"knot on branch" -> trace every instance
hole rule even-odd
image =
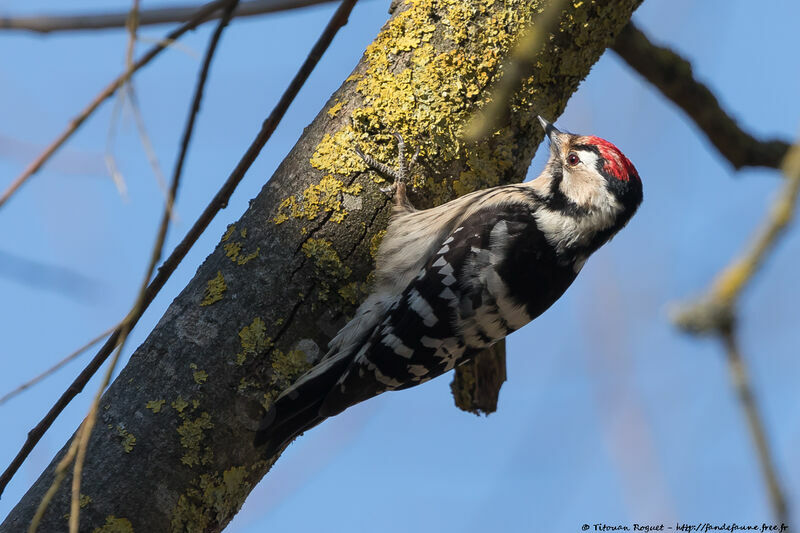
[[[694,335],[706,335],[722,333],[732,331],[735,323],[735,313],[731,302],[708,296],[704,296],[694,301],[675,305],[670,314],[671,321],[679,328],[685,332]]]

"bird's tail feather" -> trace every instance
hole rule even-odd
[[[325,359],[302,376],[291,386],[284,391],[266,413],[254,438],[254,447],[265,447],[264,457],[271,457],[302,433],[316,426],[328,417],[320,414],[320,409],[329,393],[348,367],[352,358],[342,354]]]

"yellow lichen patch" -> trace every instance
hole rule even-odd
[[[492,147],[485,144],[479,145],[467,153],[466,162],[466,168],[453,183],[453,190],[459,196],[487,186],[500,185],[498,178],[502,172],[510,168],[513,155],[511,149],[513,141],[510,137],[510,132],[506,131],[496,134],[497,138],[504,137],[508,138]]]
[[[178,413],[182,413],[185,408],[190,404],[179,395],[177,399],[172,402],[171,405]]]
[[[219,270],[217,276],[207,282],[204,298],[200,304],[202,306],[208,306],[222,299],[224,292],[228,289],[223,274]]]
[[[225,250],[226,256],[235,262],[238,258],[241,251],[242,246],[240,242],[229,242],[224,245],[223,248]]]
[[[364,171],[367,167],[353,149],[360,143],[367,140],[367,134],[357,134],[349,123],[333,135],[325,134],[310,159],[310,164],[317,169],[338,174],[344,176],[348,176],[356,172]]]
[[[348,303],[352,305],[357,304],[360,298],[362,292],[360,283],[353,281],[342,287],[337,291],[340,296]]]
[[[327,114],[332,118],[334,118],[340,109],[343,107],[344,103],[343,101],[338,101],[337,103],[332,106],[327,110]]]
[[[255,317],[250,325],[246,326],[239,331],[239,335],[241,344],[241,351],[236,354],[236,363],[242,365],[248,356],[258,354],[271,347],[271,339],[265,335],[266,330],[266,326],[261,318]]]
[[[232,225],[229,225],[226,231],[221,240],[221,242],[225,242],[228,240],[235,230],[235,225],[231,224]]]
[[[255,251],[245,255],[240,255],[237,260],[237,264],[241,266],[247,263],[253,259],[259,256],[260,250],[259,246]]]
[[[258,388],[258,382],[252,379],[244,378],[244,377],[240,379],[239,384],[237,388],[238,392],[245,392],[249,388]]]
[[[101,527],[95,528],[92,533],[134,533],[134,530],[130,521],[125,518],[116,518],[113,514],[106,517],[105,524]]]
[[[205,371],[198,369],[198,367],[195,363],[191,363],[189,366],[192,371],[193,369],[193,375],[194,381],[198,384],[202,384],[206,382],[208,375]],[[197,401],[197,405],[193,405],[196,409],[199,405],[199,400],[193,400],[193,403]]]
[[[186,451],[181,458],[181,462],[190,467],[197,464],[207,464],[213,457],[213,451],[208,446],[201,450],[201,443],[204,437],[204,430],[213,428],[210,415],[204,411],[200,416],[191,421],[187,416],[182,425],[177,428],[181,444]]]
[[[193,486],[180,496],[178,502],[173,510],[171,520],[171,531],[175,533],[187,531],[207,531],[211,525],[221,525],[227,523],[230,519],[241,507],[252,485],[247,476],[247,468],[240,466],[224,471],[221,476],[217,474],[204,474],[192,482]]]
[[[459,179],[458,193],[498,184],[504,170],[516,163],[519,151],[513,136],[506,139],[492,139],[492,143],[465,143],[461,140],[466,122],[489,98],[488,88],[500,77],[502,61],[544,5],[544,1],[514,0],[469,3],[458,0],[408,0],[409,7],[391,19],[365,53],[366,67],[365,74],[351,77],[361,98],[360,105],[351,112],[351,121],[344,121],[339,130],[324,136],[309,161],[313,167],[332,174],[347,176],[364,170],[364,164],[353,151],[356,146],[385,163],[397,154],[395,144],[389,133],[400,132],[408,144],[422,146],[424,157],[445,167],[453,160],[486,161],[483,165],[471,164]],[[414,182],[432,203],[440,203],[450,198],[455,191],[445,184],[425,183],[416,178]],[[527,93],[515,96],[529,107],[538,103],[535,86],[528,85]],[[538,74],[536,86],[546,85],[547,77]],[[586,10],[585,2],[577,2],[573,9]],[[545,64],[540,67],[546,75],[550,66]],[[503,146],[497,151],[488,146]]]
[[[279,395],[280,393],[276,391],[271,391],[264,393],[260,402],[261,405],[265,411],[269,411],[275,400]]]
[[[235,263],[241,266],[247,263],[258,256],[260,252],[260,246],[254,251],[250,253],[246,253],[242,251],[242,242],[228,242],[223,247],[228,258]],[[246,230],[242,230],[243,236],[246,236]]]
[[[331,289],[333,285],[339,285],[345,281],[351,274],[351,269],[343,263],[330,242],[322,239],[315,239],[311,238],[302,244],[301,249],[305,256],[312,260],[314,269],[314,276],[318,286],[318,298],[322,301],[328,300]]]
[[[291,196],[282,201],[278,210],[278,214],[273,220],[277,225],[291,218],[313,220],[322,213],[331,213],[330,220],[337,223],[341,222],[348,213],[343,207],[343,194],[358,195],[362,189],[361,185],[345,186],[343,182],[330,175],[325,175],[319,184],[313,184],[307,187],[299,197]]]
[[[274,373],[272,379],[276,382],[289,384],[308,370],[311,366],[307,359],[305,352],[301,350],[291,350],[285,353],[277,349],[273,351],[271,365]]]
[[[380,244],[382,240],[386,233],[386,230],[380,230],[371,238],[370,243],[369,251],[370,255],[373,259],[377,256]]]
[[[116,428],[118,436],[121,438],[121,443],[123,448],[126,453],[130,453],[133,449],[136,443],[136,439],[134,435],[125,430],[120,424]]]
[[[240,234],[242,238],[246,238],[247,236],[247,228],[245,228],[240,231]]]
[[[167,401],[163,399],[158,400],[154,400],[148,401],[145,405],[146,408],[151,410],[154,413],[159,413]]]
[[[80,508],[84,508],[88,506],[92,501],[91,497],[82,493],[79,496],[79,504]]]

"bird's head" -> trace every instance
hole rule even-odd
[[[566,210],[611,211],[616,213],[620,226],[625,224],[635,212],[642,200],[642,182],[633,164],[615,145],[599,137],[576,135],[560,131],[542,117],[538,117],[550,142],[550,156],[546,169],[548,196],[554,207],[561,207]]]

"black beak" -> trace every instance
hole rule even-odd
[[[549,122],[541,116],[537,116],[538,119],[544,130],[546,135],[552,144],[557,141],[553,136],[561,133],[553,124]]]
[[[541,116],[537,116],[537,117],[545,132],[545,133],[549,140],[550,144],[551,153],[555,154],[559,154],[561,150],[562,138],[562,132],[556,128],[553,124],[549,122]]]

